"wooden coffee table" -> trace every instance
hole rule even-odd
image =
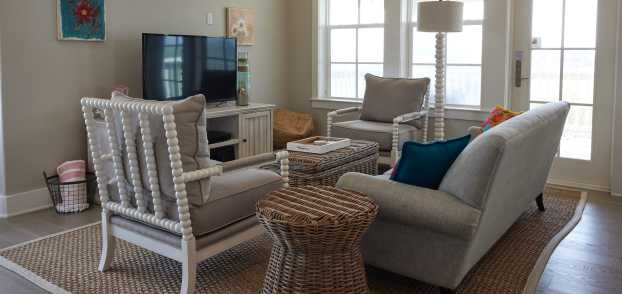
[[[332,187],[318,187],[308,186],[296,188],[286,188],[269,193],[266,198],[257,203],[257,216],[274,242],[262,293],[368,293],[366,276],[360,246],[361,237],[374,219],[378,211],[378,206],[365,195]]]
[[[334,186],[342,175],[349,172],[356,172],[373,175],[378,175],[378,166],[379,150],[378,143],[369,141],[351,140],[351,146],[323,154],[316,154],[293,151],[289,152],[290,180],[289,184],[294,187],[298,187],[310,185],[319,186]],[[261,167],[278,173],[280,170],[277,163]]]

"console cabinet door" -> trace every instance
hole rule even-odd
[[[240,132],[239,157],[242,158],[269,152],[272,152],[272,111],[261,111],[263,112],[249,113],[240,115],[240,124],[239,128]]]

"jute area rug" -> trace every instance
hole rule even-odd
[[[100,248],[100,224],[95,224],[9,248],[0,251],[0,264],[53,293],[178,293],[180,288],[181,268],[179,263],[122,241],[117,242],[117,253],[110,271],[103,273],[97,271]],[[585,206],[586,195],[579,192],[549,189],[545,197],[546,213],[540,213],[534,205],[527,211],[494,246],[489,252],[471,271],[457,290],[458,293],[534,293],[539,279],[553,250],[578,222]],[[260,293],[271,248],[270,238],[264,235],[239,245],[201,263],[198,270],[197,293]],[[378,269],[367,267],[370,293],[439,293],[435,287]]]

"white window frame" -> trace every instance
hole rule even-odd
[[[331,86],[332,77],[331,66],[334,64],[355,65],[355,96],[358,96],[359,92],[359,85],[358,81],[359,75],[359,64],[370,64],[383,65],[384,69],[385,60],[383,58],[383,62],[359,62],[358,58],[359,48],[359,29],[370,28],[382,28],[386,37],[386,28],[385,30],[386,17],[383,23],[373,24],[360,24],[361,12],[361,0],[357,0],[358,2],[357,24],[341,25],[330,25],[330,0],[325,0],[324,10],[326,21],[326,27],[324,39],[326,44],[325,52],[326,56],[324,81],[325,85],[324,93],[325,97],[329,97],[342,100],[362,101],[363,97],[339,97],[331,95]],[[337,29],[355,29],[356,34],[355,43],[355,55],[354,62],[333,62],[331,59],[331,31]],[[392,0],[384,0],[385,2]]]
[[[481,103],[480,107],[459,107],[447,106],[452,109],[449,113],[472,112],[485,113],[497,105],[504,105],[511,108],[510,94],[512,89],[513,59],[513,0],[484,0],[483,46]],[[310,99],[314,108],[322,108],[347,105],[352,106],[357,106],[361,104],[361,99],[330,97],[330,88],[326,83],[329,77],[327,72],[329,59],[327,55],[330,48],[327,38],[327,21],[328,17],[327,0],[312,0],[312,95]],[[407,57],[410,49],[408,26],[408,0],[385,0],[385,47],[384,72],[385,76],[408,76],[411,60]],[[464,119],[460,114],[458,119]],[[447,118],[453,118],[448,114]]]
[[[463,26],[474,25],[482,25],[482,50],[479,64],[468,64],[464,63],[458,64],[446,63],[446,68],[450,66],[463,66],[468,67],[479,66],[480,70],[480,90],[479,105],[461,104],[444,104],[448,107],[465,108],[481,108],[484,93],[483,88],[484,70],[483,72],[484,54],[484,21],[486,19],[486,15],[484,12],[484,19],[480,20],[463,20]],[[414,52],[413,43],[413,34],[416,30],[417,22],[413,22],[414,1],[408,0],[407,6],[408,32],[407,36],[406,36],[408,44],[408,56],[406,68],[407,77],[413,77],[412,66],[435,66],[436,62],[428,63],[413,63],[413,56]],[[434,97],[430,97],[430,102],[432,108],[434,103]],[[448,46],[445,46],[445,54],[447,57]],[[431,76],[430,79],[434,80],[435,76]],[[485,2],[487,0],[481,0]],[[447,81],[446,86],[447,88]]]

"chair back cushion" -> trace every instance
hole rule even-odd
[[[403,183],[437,190],[446,173],[453,163],[470,141],[470,135],[446,141],[441,141],[428,144],[423,144],[415,142],[406,142],[402,149],[402,155],[391,176],[391,180]]]
[[[366,87],[360,120],[393,123],[393,119],[398,116],[408,113],[420,111],[423,105],[424,99],[429,87],[430,79],[426,78],[415,79],[397,78],[384,78],[375,76],[370,74],[366,74]]]
[[[197,95],[182,100],[162,103],[170,103],[174,110],[175,121],[181,156],[182,166],[184,173],[210,167],[209,148],[206,129],[205,100],[204,95]],[[176,200],[171,165],[162,117],[158,115],[150,115],[149,119],[159,182],[161,193],[170,200]],[[186,184],[188,198],[191,204],[199,206],[204,204],[208,201],[210,193],[210,179],[204,179],[197,182],[191,182]],[[146,168],[142,136],[139,127],[137,114],[133,114],[130,118],[137,146],[138,160],[140,165],[143,188],[150,191],[148,172]],[[117,134],[125,162],[127,154],[122,132],[121,121],[118,117],[116,122]],[[131,98],[119,92],[113,92],[112,101],[142,101],[141,99]],[[125,174],[129,176],[129,168],[126,162]],[[127,183],[131,183],[130,179],[126,178]]]

